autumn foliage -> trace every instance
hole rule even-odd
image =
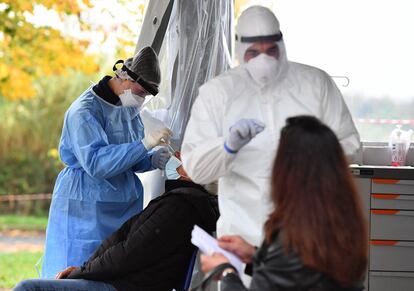
[[[80,16],[82,11],[90,6],[89,0],[76,1],[70,0],[53,1],[49,0],[4,0],[0,4],[0,96],[8,100],[30,99],[36,96],[35,81],[41,77],[66,75],[69,69],[90,73],[98,71],[98,67],[94,56],[84,53],[89,43],[86,41],[66,36],[60,31],[49,26],[36,27],[34,23],[28,22],[28,17],[34,13],[35,7],[41,5],[47,9],[53,9],[63,21],[65,17],[76,17],[80,23],[83,29],[87,29]]]

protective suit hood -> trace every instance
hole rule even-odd
[[[244,55],[248,47],[254,43],[262,41],[271,42],[276,42],[281,50],[279,43],[284,41],[280,28],[279,22],[271,10],[265,7],[259,6],[252,6],[243,11],[243,12],[240,16],[236,28],[236,40],[235,44],[236,54],[240,64],[244,63]]]
[[[283,36],[280,30],[280,26],[279,22],[271,10],[265,7],[259,6],[251,6],[244,11],[239,18],[236,29],[236,56],[240,64],[246,67],[250,75],[256,84],[262,87],[266,86],[271,82],[279,82],[286,77],[289,66],[285,46],[283,40]],[[254,44],[260,42],[265,42],[274,43],[278,46],[279,52],[279,59],[271,58],[263,54],[251,59],[245,64],[244,57],[247,49]]]

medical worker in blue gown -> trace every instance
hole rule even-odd
[[[48,278],[54,277],[56,273],[70,266],[82,265],[105,238],[121,226],[125,221],[143,209],[143,187],[135,172],[146,172],[157,168],[163,169],[169,157],[167,149],[163,147],[156,151],[151,151],[155,146],[164,145],[169,142],[171,131],[167,128],[158,129],[153,131],[145,129],[139,115],[140,108],[148,94],[157,95],[160,81],[160,70],[157,56],[151,47],[146,47],[132,58],[125,61],[119,61],[114,65],[115,77],[106,76],[96,85],[89,88],[77,98],[66,112],[59,149],[61,160],[67,165],[58,176],[54,189],[46,235],[45,251],[41,277]]]

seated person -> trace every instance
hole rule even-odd
[[[316,291],[341,290],[355,291],[363,289],[362,281],[367,267],[367,250],[368,244],[367,227],[361,203],[350,173],[345,156],[336,136],[328,127],[312,116],[299,116],[287,119],[287,125],[282,129],[279,146],[271,178],[271,198],[275,207],[264,226],[265,238],[260,248],[255,253],[255,248],[240,237],[231,235],[219,238],[220,246],[236,254],[244,262],[253,264],[252,280],[249,288],[245,287],[226,257],[217,253],[210,256],[201,255],[201,265],[204,272],[212,272],[210,277],[221,278],[221,291],[253,290],[258,291],[299,290]]]
[[[163,195],[151,201],[144,210],[127,221],[98,247],[93,255],[80,267],[69,267],[57,275],[58,280],[34,279],[22,281],[13,289],[18,291],[26,290],[134,290],[169,291],[173,289],[179,290],[183,283],[192,255],[196,249],[190,242],[192,229],[195,224],[199,225],[211,232],[215,231],[215,227],[219,214],[216,196],[208,193],[202,186],[194,183],[187,177],[179,159],[175,157],[171,157],[166,166],[167,180],[165,185],[166,191]]]

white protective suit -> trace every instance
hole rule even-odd
[[[219,205],[221,214],[217,227],[218,235],[231,234],[240,235],[252,244],[259,246],[262,240],[263,227],[268,215],[272,211],[270,197],[270,176],[281,129],[285,124],[286,118],[298,115],[312,115],[318,117],[336,133],[347,155],[353,155],[360,146],[359,136],[340,92],[330,77],[320,69],[301,64],[288,62],[279,22],[271,10],[261,6],[251,6],[242,13],[237,24],[236,53],[240,61],[245,61],[244,57],[247,49],[255,43],[276,41],[279,51],[276,67],[273,60],[262,54],[252,58],[247,63],[235,68],[208,82],[200,88],[198,97],[193,106],[182,145],[182,155],[183,165],[188,174],[195,182],[204,184],[218,180]],[[229,128],[241,119],[256,119],[265,124],[265,130],[257,135],[235,154],[229,153],[223,148],[229,134]]]
[[[360,145],[359,136],[347,107],[340,92],[331,78],[323,70],[297,63],[289,62],[286,76],[282,81],[271,84],[265,88],[260,88],[253,80],[246,68],[246,63],[211,80],[199,88],[199,94],[193,106],[182,145],[182,154],[183,166],[194,182],[204,184],[219,180],[218,190],[219,204],[221,214],[217,227],[217,236],[233,234],[240,235],[252,244],[258,246],[263,239],[263,226],[272,209],[269,195],[272,166],[277,148],[281,128],[285,125],[286,118],[297,115],[312,115],[317,117],[333,129],[340,141],[347,155],[353,155]],[[229,128],[239,120],[253,118],[265,123],[266,128],[235,154],[228,154],[223,146],[228,135]]]

